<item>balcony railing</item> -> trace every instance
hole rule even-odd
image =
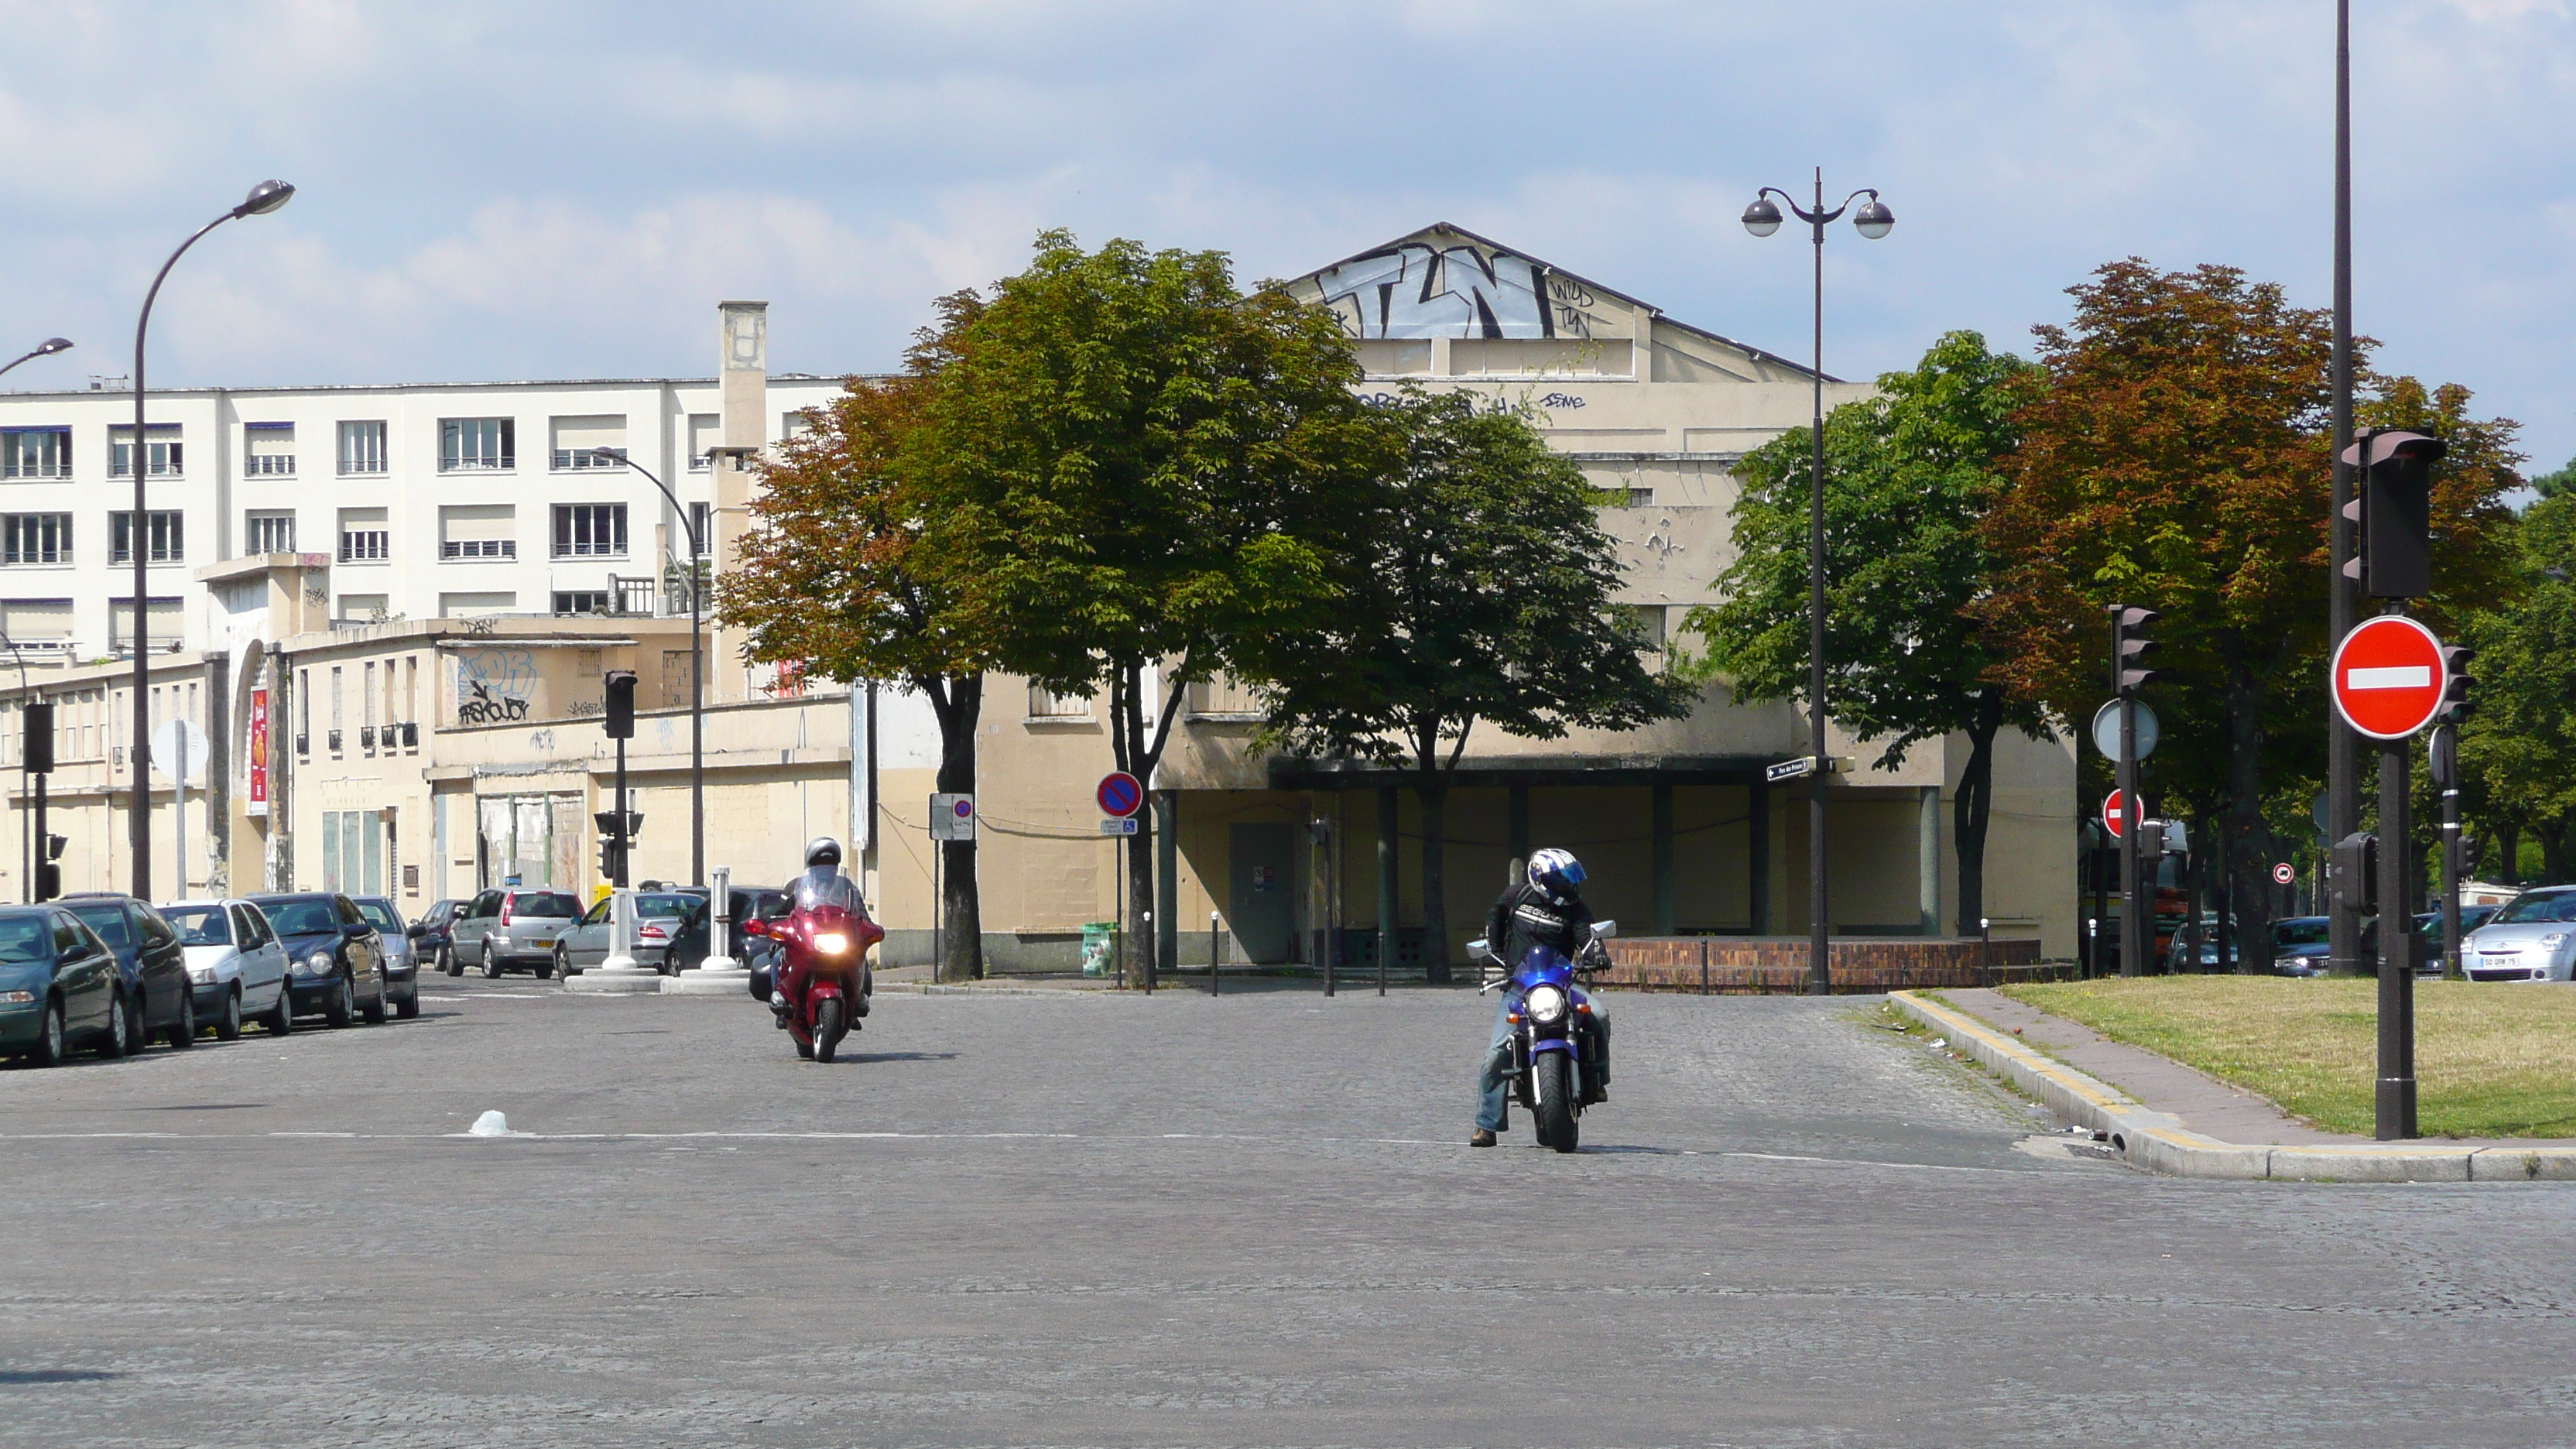
[[[252,455],[246,459],[246,473],[255,476],[268,475],[272,476],[281,475],[291,476],[297,472],[294,455]]]
[[[326,741],[328,751],[333,754],[339,754],[343,752],[343,731],[339,729],[332,729],[327,732]]]
[[[603,460],[597,451],[589,449],[555,449],[552,456],[552,467],[557,470],[577,470],[619,468],[626,466],[625,451],[621,448],[606,450],[614,460]]]
[[[451,455],[442,457],[440,468],[442,472],[487,471],[512,470],[515,466],[514,454],[504,453],[496,455],[481,455],[473,456]]]
[[[441,543],[441,556],[442,560],[515,559],[515,539],[490,539],[485,540],[446,540]]]
[[[380,474],[387,471],[387,462],[381,458],[342,458],[338,470],[342,476]]]

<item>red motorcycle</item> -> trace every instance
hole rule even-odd
[[[782,949],[770,990],[779,1025],[790,1032],[800,1057],[829,1063],[845,1034],[860,1028],[859,1018],[867,1014],[873,982],[865,960],[868,948],[883,939],[884,931],[869,918],[853,880],[827,868],[807,872],[793,886],[792,903],[784,916],[745,921],[745,935],[776,941]]]

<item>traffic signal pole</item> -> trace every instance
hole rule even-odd
[[[2346,509],[2354,501],[2353,470],[2342,460],[2353,439],[2349,46],[2349,2],[2337,0],[2335,75],[2335,148],[2331,381],[2332,432],[2329,597],[2329,638],[2341,641],[2358,622],[2358,588],[2346,571],[2356,556],[2357,530]],[[2360,830],[2360,738],[2329,703],[2326,720],[2328,737],[2327,834],[2330,841],[2342,841]],[[2361,916],[2345,904],[2345,892],[2329,892],[2329,975],[2350,976],[2361,970]]]
[[[2411,849],[2410,792],[2410,740],[2403,738],[2378,742],[2380,837],[2377,865],[2379,934],[2377,1007],[2378,1057],[2374,1136],[2383,1141],[2417,1137],[2417,1083],[2414,1064],[2414,942],[2408,871]]]

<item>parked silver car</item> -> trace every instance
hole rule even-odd
[[[478,968],[488,978],[498,978],[505,969],[533,969],[541,978],[553,975],[557,939],[583,914],[571,893],[538,887],[512,887],[489,889],[476,896],[451,926],[447,952],[457,966]]]
[[[697,896],[674,892],[634,891],[638,938],[633,952],[639,965],[669,974],[677,974],[678,967],[669,960],[670,947],[707,901]],[[555,968],[558,975],[568,976],[603,963],[610,949],[612,929],[610,919],[613,897],[603,897],[570,929],[559,938],[555,947]]]
[[[2497,982],[2569,981],[2576,976],[2576,885],[2532,888],[2515,897],[2463,942],[2463,967],[2470,980]]]

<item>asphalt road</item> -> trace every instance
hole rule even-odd
[[[2557,1185],[2343,1187],[2170,1181],[2029,1149],[2041,1121],[1964,1070],[1867,1023],[1868,1002],[1617,997],[1617,1100],[1588,1117],[1581,1155],[1533,1150],[1523,1114],[1502,1149],[1464,1146],[1489,1003],[1465,993],[887,997],[842,1063],[802,1064],[748,999],[575,998],[524,978],[432,984],[423,1019],[0,1076],[0,1445],[1295,1444],[1299,1445],[2576,1444],[2576,1193]],[[456,1136],[488,1108],[531,1136]]]

